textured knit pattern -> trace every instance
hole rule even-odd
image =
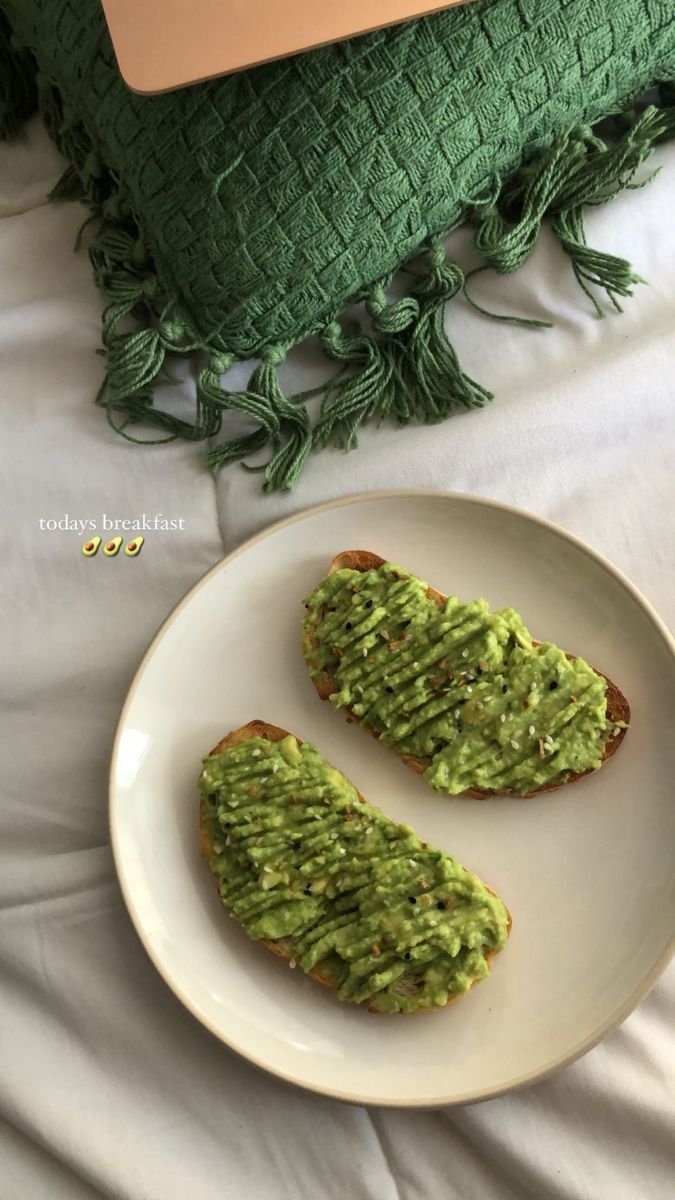
[[[293,343],[331,318],[375,280],[388,276],[433,233],[444,232],[461,221],[470,205],[492,194],[526,152],[548,144],[562,131],[617,111],[654,80],[674,77],[675,29],[671,0],[487,0],[168,95],[142,98],[129,92],[118,73],[98,0],[1,0],[20,40],[35,49],[41,72],[56,81],[67,102],[66,121],[77,113],[104,163],[120,181],[122,197],[136,215],[153,257],[163,294],[176,298],[186,324],[203,342],[245,358],[272,342]]]

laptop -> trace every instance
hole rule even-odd
[[[166,91],[344,39],[446,8],[466,0],[343,0],[239,0],[102,0],[121,74],[131,89],[144,94]]]

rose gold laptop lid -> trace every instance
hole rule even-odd
[[[446,8],[465,0],[339,0],[336,5],[327,0],[154,0],[102,0],[121,74],[132,90],[148,93],[168,90],[340,40]]]

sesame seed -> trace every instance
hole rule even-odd
[[[472,693],[472,687],[468,686],[467,685],[466,691],[467,695],[471,695]]]
[[[536,691],[538,686],[538,685],[537,681],[532,681],[530,685],[530,690],[532,691]]]
[[[462,657],[464,658],[468,658],[469,654],[469,652],[468,648],[464,648],[462,651]]]
[[[455,719],[458,719],[460,715],[460,710],[461,709],[457,708],[454,711],[454,715]]]
[[[367,657],[368,655],[368,648],[364,648],[362,652],[363,657]]]
[[[343,856],[346,855],[346,850],[343,846],[338,848],[338,853]]]
[[[276,774],[279,768],[279,764],[275,762],[272,766],[272,772]]]
[[[254,748],[252,752],[252,757],[256,757],[260,756],[261,752],[261,748]]]
[[[427,923],[432,927],[436,927],[438,923],[437,921],[432,919]]]
[[[511,739],[511,746],[516,750],[520,748],[520,745],[518,741],[514,739]]]
[[[535,735],[535,727],[534,725],[530,725],[528,731],[531,736]]]
[[[419,667],[419,663],[417,662],[413,662],[413,664],[412,664],[414,669],[418,669]]]
[[[503,712],[500,716],[500,720],[503,724],[506,720],[506,714],[504,713]]]
[[[409,859],[409,865],[414,869],[417,865],[416,861],[413,859]]]
[[[367,826],[364,832],[365,836],[367,836],[371,834],[373,826]]]
[[[296,965],[296,960],[292,957],[289,961],[289,965],[290,969],[295,969],[297,964]]]

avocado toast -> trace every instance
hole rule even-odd
[[[316,692],[395,750],[438,791],[480,797],[497,794],[526,796],[555,789],[597,769],[618,749],[630,720],[629,703],[615,684],[584,661],[550,644],[535,641],[512,608],[493,613],[483,599],[466,605],[445,596],[410,573],[371,552],[351,550],[336,556],[326,576],[308,598],[303,631],[303,652]]]
[[[512,924],[507,908],[489,887],[445,852],[430,847],[407,827],[391,820],[365,800],[351,783],[311,746],[276,726],[254,721],[232,732],[204,760],[200,783],[201,850],[216,881],[223,905],[254,940],[338,992],[339,998],[366,1005],[371,1012],[423,1012],[448,1005],[488,974],[493,956],[505,945]]]

